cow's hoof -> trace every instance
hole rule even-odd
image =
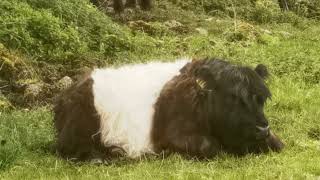
[[[90,163],[94,165],[108,165],[109,164],[108,161],[105,160],[101,158],[94,158],[90,160]]]
[[[111,146],[109,150],[109,153],[111,157],[115,157],[117,158],[126,156],[126,154],[125,150],[120,147],[116,146]]]

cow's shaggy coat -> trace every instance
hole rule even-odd
[[[103,144],[108,145],[114,145],[122,147],[130,157],[134,157],[138,156],[142,153],[153,152],[150,136],[154,111],[153,105],[156,101],[164,84],[174,76],[179,74],[179,70],[186,62],[185,60],[181,60],[174,63],[153,63],[142,65],[125,66],[117,69],[107,69],[95,70],[91,76],[94,81],[93,85],[94,103],[100,117],[100,131]]]
[[[255,152],[266,151],[270,148],[275,151],[282,149],[283,145],[279,139],[268,130],[268,123],[263,114],[263,104],[270,94],[262,79],[268,74],[264,66],[257,66],[255,72],[247,67],[236,66],[221,60],[204,60],[192,61],[188,59],[181,59],[172,63],[154,62],[146,64],[129,65],[118,68],[97,69],[88,74],[84,79],[75,84],[64,92],[58,97],[54,108],[55,116],[54,120],[57,131],[57,149],[60,155],[66,158],[73,158],[84,160],[98,157],[105,158],[121,155],[125,155],[132,158],[138,157],[144,154],[152,154],[166,151],[180,153],[198,157],[210,157],[221,151],[242,154],[248,152]]]

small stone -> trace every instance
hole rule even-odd
[[[202,28],[196,28],[196,30],[199,34],[204,35],[208,35],[208,31],[206,29]]]
[[[284,31],[281,31],[279,32],[282,36],[287,38],[292,36],[292,34],[288,32]]]
[[[205,19],[205,21],[211,22],[215,19],[212,17]]]
[[[271,35],[273,33],[269,30],[265,29],[261,29],[261,30],[263,33]]]
[[[73,81],[69,76],[66,76],[64,77],[57,82],[57,87],[59,90],[63,90],[66,89],[72,85]]]
[[[172,20],[164,22],[164,25],[170,28],[182,27],[183,25],[183,24],[175,20]]]
[[[27,97],[31,98],[35,98],[41,93],[42,89],[42,84],[40,83],[36,83],[34,84],[30,84],[26,85],[24,92],[24,96]]]

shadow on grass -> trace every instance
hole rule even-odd
[[[307,132],[309,133],[307,133],[310,138],[316,140],[320,140],[320,128],[312,128]]]
[[[106,166],[112,166],[110,165],[119,166],[124,166],[132,164],[138,163],[140,159],[135,160],[122,157],[117,158],[113,158],[99,159],[99,158],[87,160],[80,160],[82,161],[75,159],[66,159],[60,156],[56,149],[56,145],[55,141],[47,141],[49,142],[44,142],[34,143],[31,145],[29,145],[27,149],[34,154],[37,154],[37,156],[51,156],[55,157],[55,158],[66,162],[67,164],[75,166],[91,165]],[[151,157],[145,157],[149,159]]]
[[[56,155],[56,145],[54,141],[46,141],[48,142],[43,142],[33,143],[32,145],[28,146],[28,150],[29,150],[34,153],[36,153],[40,155]]]
[[[240,155],[232,154],[225,152],[220,152],[215,156],[211,158],[198,158],[190,156],[184,154],[165,152],[158,154],[149,154],[143,155],[136,159],[131,159],[125,156],[121,157],[113,157],[99,158],[81,161],[76,159],[67,159],[63,158],[57,153],[56,148],[56,144],[54,140],[50,140],[52,141],[33,143],[27,147],[28,151],[31,152],[39,157],[51,156],[59,160],[61,160],[68,164],[72,166],[85,166],[89,165],[102,166],[112,166],[121,167],[133,165],[141,163],[141,161],[148,162],[160,161],[168,159],[178,159],[186,161],[197,162],[209,162],[215,159],[223,159],[232,157],[233,158],[245,158],[249,155],[256,155],[261,154],[259,153],[251,153],[244,155]],[[10,158],[8,163],[14,163],[15,158],[13,155],[11,160]],[[263,155],[268,153],[261,153]],[[1,165],[0,168],[1,171]]]

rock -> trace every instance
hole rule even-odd
[[[205,19],[205,21],[210,22],[211,22],[215,19],[212,17]]]
[[[22,101],[18,104],[23,103],[24,105],[27,104],[37,102],[40,98],[41,100],[41,95],[43,88],[43,84],[41,83],[35,83],[31,84],[25,84],[25,88],[23,92]]]
[[[128,25],[131,29],[138,30],[147,30],[152,29],[152,25],[149,23],[142,20],[138,20],[136,21],[130,21],[129,20]]]
[[[152,23],[146,22],[142,20],[139,20],[135,21],[129,21],[128,24],[129,28],[133,30],[134,31],[140,31],[146,33],[150,35],[152,35],[156,34],[159,30],[159,28],[161,29],[164,27],[159,26],[155,23]]]
[[[272,35],[273,34],[270,30],[264,29],[261,28],[261,32],[266,33],[264,34]]]
[[[181,33],[185,33],[189,31],[190,29],[188,27],[181,23],[175,20],[172,20],[164,22],[164,26],[165,26],[171,30],[177,32]]]
[[[66,76],[64,77],[57,82],[56,86],[60,91],[66,89],[72,85],[73,81],[69,76]]]
[[[208,31],[206,29],[202,28],[197,28],[195,29],[199,34],[204,35],[206,35],[204,36],[208,35]]]
[[[178,27],[182,27],[183,25],[183,24],[175,20],[172,20],[164,22],[164,25],[170,28],[174,28],[173,29]]]
[[[34,84],[30,84],[26,85],[24,92],[24,94],[25,96],[36,97],[41,93],[42,89],[42,84],[40,83],[36,83]]]
[[[292,34],[290,33],[285,31],[281,31],[279,32],[283,37],[288,38],[292,36]]]

